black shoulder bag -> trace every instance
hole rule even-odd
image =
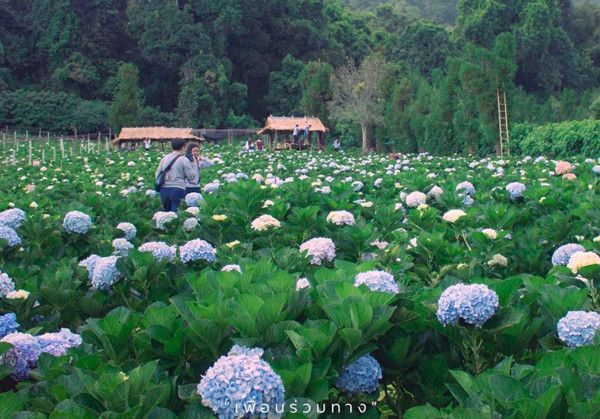
[[[159,192],[164,184],[165,183],[166,175],[180,156],[181,155],[178,155],[172,160],[166,168],[159,173],[155,181],[155,189],[158,193]]]

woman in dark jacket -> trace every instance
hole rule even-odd
[[[190,179],[186,179],[185,185],[186,187],[186,193],[190,193],[194,192],[201,193],[200,179],[200,175],[201,169],[209,167],[215,164],[214,162],[204,157],[200,156],[199,152],[200,148],[199,144],[193,143],[188,145],[186,152],[186,156],[190,161],[192,163],[192,167],[196,175]]]

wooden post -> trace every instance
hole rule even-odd
[[[29,141],[29,149],[28,162],[31,167],[32,164],[32,143],[33,142]]]
[[[45,164],[45,150],[46,149],[42,148],[42,163]]]
[[[64,147],[64,139],[62,136],[60,139],[60,143],[61,155],[62,159],[64,159],[65,148]]]
[[[3,154],[5,157],[6,151],[6,134],[4,133],[2,133],[3,137]]]
[[[74,135],[73,146],[71,148],[71,157],[73,154],[73,147],[77,152],[77,144],[78,140],[77,129],[74,130],[75,137]]]
[[[87,152],[89,155],[90,149],[90,136],[88,132],[87,139]]]

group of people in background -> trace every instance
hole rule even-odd
[[[293,132],[293,140],[294,144],[298,144],[300,140],[300,138],[301,132],[303,136],[305,141],[308,141],[311,125],[306,126],[304,130],[301,129],[297,123],[296,125]]]
[[[176,212],[182,199],[189,193],[195,192],[200,194],[201,190],[201,170],[214,165],[213,161],[200,155],[200,145],[196,143],[191,143],[186,147],[187,142],[181,138],[176,138],[171,141],[172,152],[162,159],[156,171],[155,178],[157,178],[162,171],[165,180],[160,192],[161,202],[165,211],[169,211]]]
[[[176,212],[181,202],[187,194],[194,192],[201,193],[201,170],[212,166],[214,162],[200,154],[201,145],[197,143],[193,143],[187,144],[186,140],[180,138],[176,138],[171,141],[172,152],[162,158],[156,171],[155,178],[157,178],[162,171],[164,178],[164,183],[160,191],[161,202],[165,211],[169,211]],[[259,139],[255,142],[249,137],[244,147],[249,151],[257,150],[262,151],[264,147],[263,141]],[[333,143],[333,147],[334,151],[341,151],[340,141],[337,138]],[[144,145],[147,151],[151,146],[151,140],[145,140]],[[310,126],[306,128],[305,135],[307,135]],[[294,139],[296,135],[296,131],[294,131]]]
[[[249,137],[244,145],[244,149],[247,151],[262,151],[264,148],[264,142],[260,138],[255,142]]]

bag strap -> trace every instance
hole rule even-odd
[[[167,175],[166,174],[172,167],[177,160],[177,159],[181,157],[181,155],[177,155],[169,164],[163,171],[163,174]]]

